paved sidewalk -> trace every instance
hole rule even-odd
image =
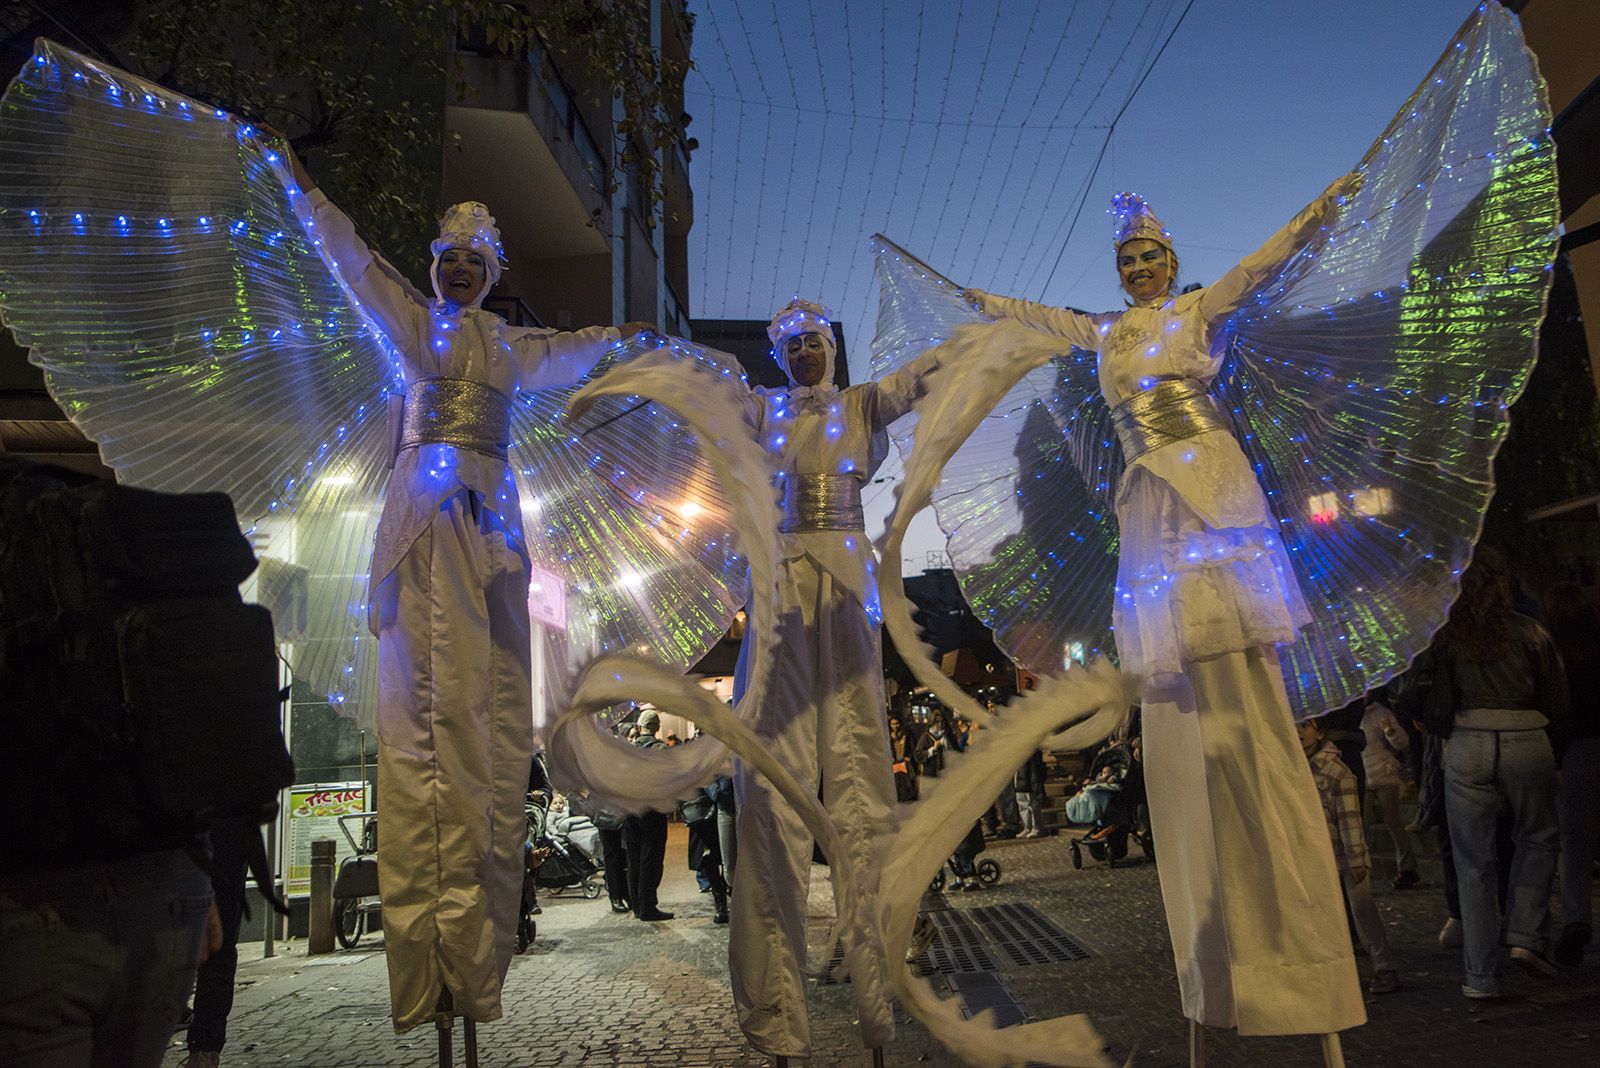
[[[674,825],[661,904],[679,918],[653,925],[611,913],[605,899],[545,895],[537,944],[511,964],[504,1019],[478,1030],[483,1068],[601,1065],[669,1067],[764,1065],[744,1044],[735,1023],[726,975],[726,928],[712,925],[710,895],[699,895],[684,862],[682,828]],[[953,893],[929,904],[963,910],[1011,902],[1032,905],[1092,951],[1086,960],[1003,967],[1001,976],[1027,1012],[1037,1018],[1088,1011],[1116,1056],[1143,1068],[1182,1068],[1187,1062],[1187,1026],[1180,1012],[1155,870],[1149,863],[1072,870],[1064,837],[995,844],[984,854],[1003,866],[999,885],[981,892]],[[1600,961],[1593,955],[1584,970],[1559,982],[1536,981],[1511,970],[1508,1001],[1475,1011],[1459,994],[1461,956],[1434,941],[1444,909],[1435,862],[1422,887],[1401,893],[1380,891],[1377,897],[1403,970],[1401,992],[1369,1001],[1370,1023],[1343,1036],[1349,1066],[1436,1065],[1464,1068],[1517,1065],[1539,1068],[1600,1064]],[[223,1065],[362,1068],[437,1064],[436,1040],[431,1028],[396,1037],[388,1023],[386,974],[380,939],[370,938],[355,950],[307,960],[298,941],[274,959],[260,960],[258,942],[242,946],[238,994]],[[854,1035],[848,986],[816,986],[811,999],[815,1066],[871,1064]],[[1320,1065],[1315,1038],[1240,1038],[1228,1032],[1207,1032],[1207,1067]],[[899,1013],[900,1035],[886,1053],[889,1065],[954,1063],[918,1024]],[[813,941],[822,939],[831,910],[825,868],[814,868],[811,908]],[[183,1055],[177,1046],[165,1065],[178,1066]]]

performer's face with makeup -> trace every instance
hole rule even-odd
[[[1118,252],[1116,262],[1122,286],[1126,292],[1136,300],[1148,300],[1164,294],[1170,285],[1172,278],[1172,266],[1171,253],[1159,243],[1149,239],[1135,239],[1124,244]]]
[[[827,357],[824,338],[819,333],[805,332],[783,339],[783,351],[790,375],[798,386],[816,386],[822,379],[826,370]]]
[[[487,270],[483,255],[469,249],[448,248],[441,254],[438,269],[440,290],[450,301],[463,305],[470,305],[485,287],[487,279]]]

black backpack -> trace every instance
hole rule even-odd
[[[260,825],[276,816],[280,791],[293,782],[293,768],[281,734],[278,664],[270,612],[242,601],[237,587],[257,566],[226,494],[164,494],[91,479],[67,470],[0,457],[0,726],[5,736],[0,774],[15,798],[0,826],[0,871],[44,865],[79,864],[168,848],[193,848],[217,818],[237,815]],[[251,862],[259,884],[266,873],[263,849]]]

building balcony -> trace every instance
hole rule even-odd
[[[488,204],[497,217],[510,259],[567,257],[604,254],[608,249],[603,235],[612,225],[609,194],[610,169],[596,137],[582,117],[567,86],[538,47],[525,60],[462,46],[459,51],[459,86],[446,108],[444,186],[447,200],[476,199]]]

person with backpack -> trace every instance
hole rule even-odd
[[[0,1064],[159,1066],[203,958],[223,948],[228,916],[218,912],[207,870],[266,871],[258,825],[276,813],[279,791],[294,779],[279,727],[278,667],[267,610],[241,603],[238,588],[256,564],[225,495],[162,495],[0,455],[0,731],[0,776],[13,796],[40,802],[5,806],[0,823]],[[219,842],[229,827],[235,866]]]

